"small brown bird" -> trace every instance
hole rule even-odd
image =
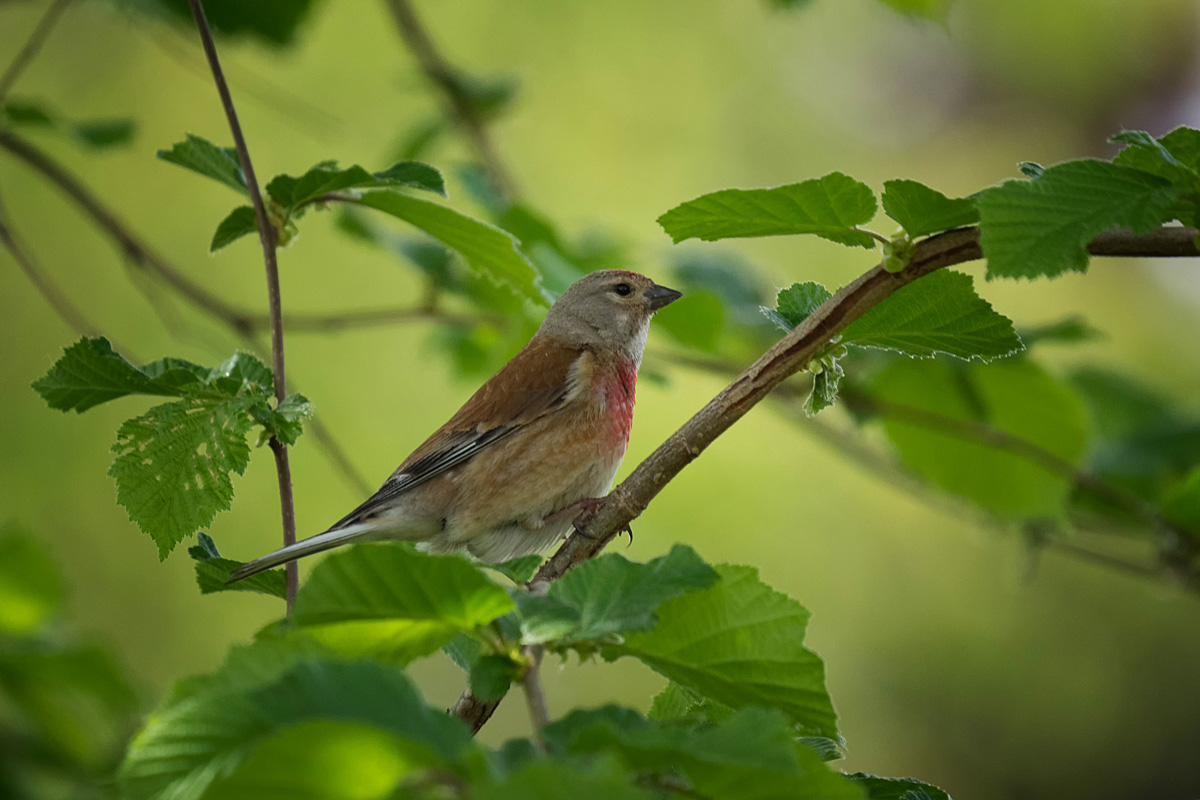
[[[535,336],[446,423],[410,455],[374,495],[326,531],[242,565],[232,573],[231,582],[293,560],[354,541],[393,539],[422,542],[427,552],[442,553],[465,550],[487,563],[495,563],[543,550],[565,535],[582,509],[608,492],[625,452],[631,429],[637,376],[653,314],[682,295],[637,273],[617,269],[591,273],[574,283],[551,308]]]

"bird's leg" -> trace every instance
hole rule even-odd
[[[575,531],[585,538],[596,539],[585,530],[586,525],[606,498],[585,498],[547,516],[547,522],[552,518],[561,519],[562,515],[579,509],[579,513],[572,522]],[[633,540],[633,532],[630,524],[626,524],[622,531],[628,533],[630,546]]]

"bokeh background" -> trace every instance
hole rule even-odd
[[[873,0],[819,0],[789,13],[749,0],[598,0],[594,2],[442,0],[418,5],[445,55],[471,73],[515,77],[519,94],[491,131],[523,194],[572,235],[602,229],[627,247],[629,266],[664,280],[674,249],[653,220],[678,203],[717,188],[771,186],[842,170],[879,188],[888,178],[909,176],[957,197],[1017,174],[1016,163],[1112,154],[1106,137],[1125,126],[1161,134],[1182,123],[1200,127],[1197,3],[1186,0],[959,0],[945,26],[906,19]],[[667,488],[638,522],[629,557],[645,560],[687,541],[709,560],[750,564],[814,612],[807,641],[823,658],[849,752],[844,768],[929,780],[960,798],[1200,798],[1200,602],[1170,586],[1047,553],[1031,573],[1020,538],[891,487],[764,404],[735,426]],[[28,387],[77,335],[55,315],[8,256],[0,257],[0,513],[46,543],[68,576],[70,624],[86,639],[110,644],[152,707],[175,679],[216,667],[225,651],[280,614],[278,601],[253,595],[199,596],[183,547],[160,564],[152,542],[127,520],[106,472],[117,425],[150,405],[130,398],[76,417],[50,411]],[[210,232],[236,201],[225,189],[153,158],[187,131],[226,143],[225,121],[193,35],[98,2],[78,2],[68,12],[11,96],[43,100],[75,118],[133,116],[139,124],[131,146],[93,154],[49,133],[36,141],[78,174],[139,233],[194,278],[233,302],[266,309],[261,253],[251,237],[210,258]],[[260,179],[330,158],[382,169],[404,137],[438,109],[380,1],[327,0],[316,4],[291,48],[227,38],[222,51]],[[471,393],[479,380],[454,371],[430,322],[288,337],[289,375],[364,474],[377,482]],[[1026,326],[1080,313],[1106,334],[1099,342],[1045,349],[1041,359],[1060,371],[1082,362],[1119,366],[1195,410],[1200,386],[1200,263],[1106,260],[1054,282],[984,283],[980,264],[967,267],[993,305]],[[147,360],[169,354],[214,364],[239,346],[232,335],[136,272],[57,190],[0,152],[0,199],[37,260],[106,333]],[[330,214],[313,214],[281,260],[286,310],[311,311],[411,304],[422,290],[414,268],[339,233]],[[736,253],[775,286],[809,279],[840,286],[873,264],[872,255],[795,237],[687,247]],[[277,546],[279,509],[270,454],[263,448],[237,483],[233,510],[219,515],[210,532],[226,555],[245,559]],[[635,663],[571,664],[544,672],[552,713],[612,700],[644,708],[664,681]],[[665,382],[644,382],[624,474],[721,387],[717,377],[667,369]],[[306,436],[292,456],[300,531],[316,533],[362,499]],[[46,6],[40,2],[0,2],[0,62],[8,63]],[[431,701],[449,704],[463,685],[463,675],[440,655],[413,668]],[[522,706],[508,701],[482,735],[493,744],[528,729]],[[449,173],[468,153],[450,140],[425,157]],[[451,202],[470,214],[473,204],[452,177]],[[657,328],[650,346],[671,348]]]

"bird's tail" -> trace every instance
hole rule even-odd
[[[370,538],[370,534],[377,532],[373,527],[363,524],[358,524],[329,530],[297,542],[243,564],[231,571],[228,585],[264,571],[309,555],[316,554],[355,540]]]

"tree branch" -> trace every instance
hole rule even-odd
[[[515,186],[491,142],[485,125],[457,70],[444,59],[417,16],[409,0],[386,0],[401,37],[417,61],[422,72],[438,90],[446,117],[453,121],[470,145],[488,173],[495,187],[508,202],[516,195]]]
[[[581,562],[598,554],[617,533],[627,527],[680,471],[699,456],[718,437],[787,378],[805,367],[817,352],[846,327],[901,288],[941,268],[976,260],[982,257],[977,226],[943,233],[918,242],[909,265],[898,273],[888,273],[880,264],[844,287],[744,371],[634,469],[630,475],[612,491],[586,520],[583,533],[577,530],[540,568],[531,584],[554,581]],[[1200,231],[1189,227],[1168,227],[1141,236],[1114,230],[1092,240],[1088,251],[1097,256],[1200,257],[1194,240]],[[453,709],[473,730],[478,730],[499,704],[481,702],[467,691]]]
[[[254,209],[266,270],[270,322],[272,363],[276,401],[281,403],[286,395],[286,382],[281,294],[276,251],[276,234],[269,219],[230,92],[221,67],[213,38],[200,0],[188,0],[233,138],[239,161]],[[269,443],[275,457],[279,487],[284,546],[293,545],[296,539],[293,493],[287,447],[273,436]],[[294,561],[286,566],[286,610],[291,613],[298,587],[298,567]]]
[[[47,9],[22,48],[0,78],[0,103],[4,100],[12,86],[40,50],[64,10],[71,0],[54,0]]]

